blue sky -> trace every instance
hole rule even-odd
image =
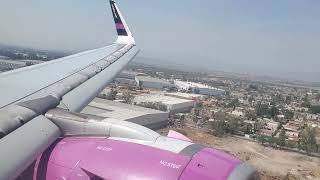
[[[192,0],[175,1],[169,0],[117,0],[118,4],[126,18],[135,36],[137,42],[142,51],[140,56],[151,57],[169,62],[202,68],[235,72],[285,76],[298,78],[304,74],[309,74],[302,79],[317,81],[320,76],[320,18],[320,1],[316,0],[205,0],[198,1]],[[46,49],[65,50],[75,52],[102,46],[111,42],[115,39],[115,32],[112,21],[110,9],[106,0],[0,0],[0,43],[25,46]]]

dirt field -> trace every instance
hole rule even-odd
[[[257,168],[261,175],[262,180],[267,180],[271,179],[280,180],[310,180],[308,179],[316,180],[320,180],[320,158],[311,157],[297,153],[283,151],[263,146],[257,143],[233,137],[229,137],[219,138],[203,132],[200,130],[195,130],[184,128],[183,132],[186,132],[188,137],[192,139],[196,143],[204,144],[204,145],[225,151],[236,156],[244,161],[248,162]],[[169,129],[163,129],[159,131],[162,135],[166,135]],[[182,131],[178,129],[172,129],[178,131]]]

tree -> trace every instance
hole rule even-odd
[[[249,90],[257,91],[259,89],[258,85],[252,84],[249,85]]]
[[[318,93],[315,97],[317,101],[320,101],[320,93]]]
[[[210,111],[208,111],[208,110],[204,108],[205,109],[201,109],[200,113],[201,119],[202,117],[203,121],[208,121],[209,120],[211,116]]]
[[[292,100],[292,96],[291,95],[287,95],[285,100],[286,104],[290,104]]]
[[[256,107],[256,113],[258,117],[261,117],[268,114],[269,108],[267,104],[258,103]]]
[[[200,116],[200,112],[198,108],[193,108],[191,111],[191,117],[193,121],[193,122],[197,123],[198,121],[198,116]]]
[[[106,99],[109,100],[115,100],[118,93],[116,89],[112,88],[108,94],[106,95]]]
[[[226,132],[226,124],[224,120],[217,120],[213,122],[212,122],[209,128],[212,130],[213,135],[220,137],[222,137]]]
[[[254,99],[251,95],[248,99],[248,102],[251,104],[254,100]]]
[[[303,107],[309,108],[311,105],[311,104],[308,99],[308,94],[306,94],[302,100],[304,102],[300,105]]]
[[[286,145],[286,141],[287,137],[286,136],[286,132],[284,128],[280,131],[280,132],[278,140],[278,143],[277,143],[280,147],[284,147]]]
[[[287,147],[292,148],[297,148],[297,142],[292,140],[288,140],[287,143]]]
[[[246,112],[246,116],[248,119],[255,120],[257,119],[257,115],[255,111],[251,110],[249,110]]]
[[[316,134],[315,129],[308,126],[306,128],[302,130],[299,134],[299,149],[305,150],[307,152],[316,152],[318,151],[318,147],[316,143],[317,143],[316,138]]]
[[[272,106],[270,109],[269,113],[267,114],[270,114],[271,117],[274,118],[279,114],[279,111],[277,107],[276,106]]]
[[[320,114],[320,106],[311,106],[310,109],[310,113],[315,114]]]
[[[256,133],[260,130],[265,126],[265,122],[262,120],[263,121],[258,121],[255,123],[253,129],[254,127],[254,133]]]
[[[229,119],[226,123],[226,128],[225,128],[228,133],[232,134],[236,134],[236,133],[239,129],[241,125],[238,119],[236,119],[232,118],[234,119]]]
[[[133,95],[128,92],[124,92],[123,95],[123,97],[122,97],[125,103],[130,104],[132,104],[134,97]]]
[[[277,144],[278,140],[279,139],[274,137],[270,136],[272,137],[268,136],[267,138],[267,142],[268,142],[270,146],[275,146]]]
[[[214,119],[222,120],[226,120],[227,118],[227,114],[225,112],[219,111],[216,113],[215,112]]]
[[[252,124],[246,123],[245,122],[242,128],[242,131],[246,134],[255,134],[257,131],[257,127],[256,129],[257,126],[256,125],[257,123]]]
[[[225,106],[228,108],[233,108],[234,109],[240,105],[240,103],[238,99],[233,99],[233,100]]]
[[[258,135],[256,138],[261,144],[265,144],[267,142],[266,139],[267,136],[263,135]]]
[[[263,135],[259,135],[256,137],[257,141],[258,141],[262,144],[268,143],[270,146],[274,146],[278,140],[279,139],[269,136]]]
[[[200,111],[204,106],[203,102],[198,102],[195,107],[197,109]]]
[[[152,109],[163,111],[167,111],[167,106],[161,102],[143,102],[139,104],[138,105],[140,106]]]
[[[287,109],[283,110],[282,112],[285,117],[285,119],[292,119],[294,116],[294,112],[291,111]]]
[[[280,103],[284,101],[284,99],[281,94],[275,94],[277,95],[273,96],[272,101],[274,104],[274,105]]]
[[[168,109],[166,105],[161,102],[156,102],[157,109],[161,111],[167,111]]]

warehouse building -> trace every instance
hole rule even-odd
[[[172,88],[177,87],[173,84],[172,84],[169,82],[168,81],[156,78],[154,78],[147,76],[136,76],[135,81],[136,79],[136,82],[139,87],[148,88],[157,89]]]
[[[135,77],[140,74],[138,72],[130,71],[122,71],[117,77],[117,78],[130,79],[135,80]]]
[[[3,67],[7,68],[16,69],[21,68],[26,66],[26,62],[18,61],[10,60],[0,59],[0,66]]]
[[[225,94],[227,92],[224,90],[213,87],[198,83],[190,82],[188,82],[176,80],[174,83],[178,88],[180,90],[188,92],[192,92],[193,93],[206,95],[211,96],[220,96]]]
[[[114,82],[116,85],[123,86],[135,86],[137,85],[136,80],[136,76],[144,76],[145,74],[137,72],[131,71],[127,71],[126,70],[122,71],[115,79]]]
[[[137,104],[149,102],[153,102],[155,103],[159,102],[165,105],[166,106],[169,113],[172,114],[180,113],[185,112],[190,112],[193,107],[197,104],[197,102],[193,100],[183,99],[174,97],[166,96],[163,94],[149,94],[145,95],[135,96],[134,102]]]
[[[179,92],[175,92],[173,93],[165,93],[166,96],[174,97],[182,99],[194,100],[199,101],[197,100],[202,100],[207,96],[199,94],[185,93]]]
[[[169,116],[168,112],[165,112],[146,108],[117,102],[101,99],[96,97],[81,113],[99,116],[107,118],[115,119],[121,121],[126,121],[135,123],[146,127],[152,129],[159,129],[165,127],[168,123],[168,116]]]
[[[116,85],[121,86],[136,86],[136,81],[131,79],[119,78],[115,78],[114,82],[115,82]]]

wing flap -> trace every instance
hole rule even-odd
[[[125,66],[138,52],[138,48],[134,47],[132,49],[119,59],[113,63],[107,68],[100,73],[95,76],[87,81],[68,93],[63,97],[62,103],[66,106],[67,106],[70,111],[79,112],[88,104],[104,89],[107,84],[111,82],[114,78]]]

